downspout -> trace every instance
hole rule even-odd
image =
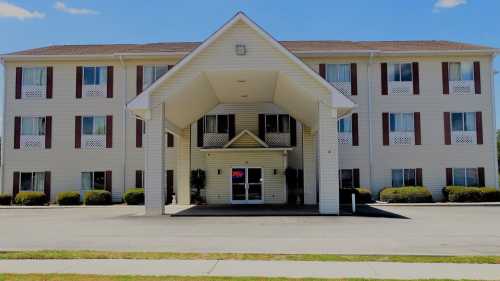
[[[495,75],[499,73],[494,69],[494,65],[495,53],[493,53],[491,57],[490,67],[491,69],[491,75],[490,88],[491,92],[490,96],[491,100],[491,109],[492,143],[492,153],[494,161],[494,167],[495,171],[493,171],[495,176],[495,186],[498,191],[499,187],[499,180],[498,169],[497,146],[496,141],[497,143],[496,136],[496,119],[495,96],[495,87],[494,83]]]
[[[368,84],[368,120],[369,124],[368,128],[369,132],[369,185],[371,190],[373,187],[373,156],[373,118],[372,113],[373,109],[372,100],[372,91],[373,85],[371,68],[372,68],[374,52],[370,52],[367,70]]]
[[[122,191],[122,197],[126,190],[126,172],[127,150],[127,140],[126,136],[127,128],[127,110],[126,106],[127,102],[127,96],[128,98],[127,91],[128,87],[127,86],[127,68],[122,55],[120,55],[119,58],[124,74],[124,88],[123,109],[123,113],[122,124],[123,128],[122,133],[122,141],[123,139],[122,148],[122,156],[123,160],[122,167],[123,184]]]
[[[0,163],[1,167],[0,184],[0,192],[3,193],[5,192],[5,142],[6,112],[7,90],[7,72],[4,59],[3,58],[0,60],[0,64],[3,66],[4,88],[3,109],[2,116],[3,114],[2,123],[2,133],[0,145],[1,145],[1,156]]]

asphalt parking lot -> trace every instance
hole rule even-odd
[[[310,253],[373,254],[475,255],[500,255],[500,207],[496,206],[481,207],[477,206],[455,207],[418,207],[398,206],[376,207],[395,216],[391,217],[339,216],[283,216],[261,217],[143,217],[143,207],[115,206],[84,208],[0,209],[0,250],[75,249],[134,251],[228,252]]]

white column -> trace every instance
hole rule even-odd
[[[315,148],[313,136],[310,128],[304,125],[303,126],[303,163],[304,185],[304,204],[309,205],[316,205],[317,203],[316,165]]]
[[[339,190],[338,167],[338,158],[337,127],[336,110],[320,102],[319,104],[318,117],[318,152],[319,174],[319,211],[323,214],[339,214]]]
[[[151,113],[151,120],[146,121],[146,134],[145,157],[145,203],[146,215],[162,215],[164,212],[165,201],[166,177],[165,173],[166,169],[165,160],[165,134],[164,119],[165,117],[163,104],[152,108]]]
[[[178,204],[186,205],[190,204],[190,154],[190,128],[186,129],[183,129],[180,136],[177,138],[179,139],[178,143],[177,174],[177,196]]]

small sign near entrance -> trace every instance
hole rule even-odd
[[[240,178],[245,176],[244,172],[241,170],[233,170],[232,173],[232,177],[235,178]]]

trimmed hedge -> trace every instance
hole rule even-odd
[[[133,189],[129,189],[124,195],[124,201],[125,201],[127,205],[144,205],[144,200],[145,202],[144,195],[144,188],[135,188]]]
[[[46,196],[43,192],[23,191],[24,192],[19,192],[16,196],[14,200],[14,203],[18,205],[29,206],[42,206],[48,203],[47,197]]]
[[[112,203],[112,197],[110,192],[109,191],[101,190],[92,190],[94,191],[89,191],[84,194],[84,204],[87,205],[111,205]]]
[[[5,206],[7,205],[11,205],[12,200],[12,196],[9,194],[0,194],[0,205],[4,205]]]
[[[426,203],[433,202],[432,195],[429,190],[425,187],[419,187],[415,186],[415,187],[395,187],[384,188],[380,193],[380,200],[389,203]]]
[[[80,193],[78,192],[70,191],[68,192],[62,192],[58,193],[57,198],[57,203],[60,205],[80,205]]]
[[[340,202],[343,204],[351,204],[351,194],[354,193],[356,198],[356,203],[359,204],[369,203],[373,201],[372,199],[372,195],[370,190],[366,188],[340,188],[339,192],[340,194]]]
[[[475,187],[453,186],[448,186],[443,189],[443,194],[446,201],[453,202],[500,202],[500,191],[490,187]]]

